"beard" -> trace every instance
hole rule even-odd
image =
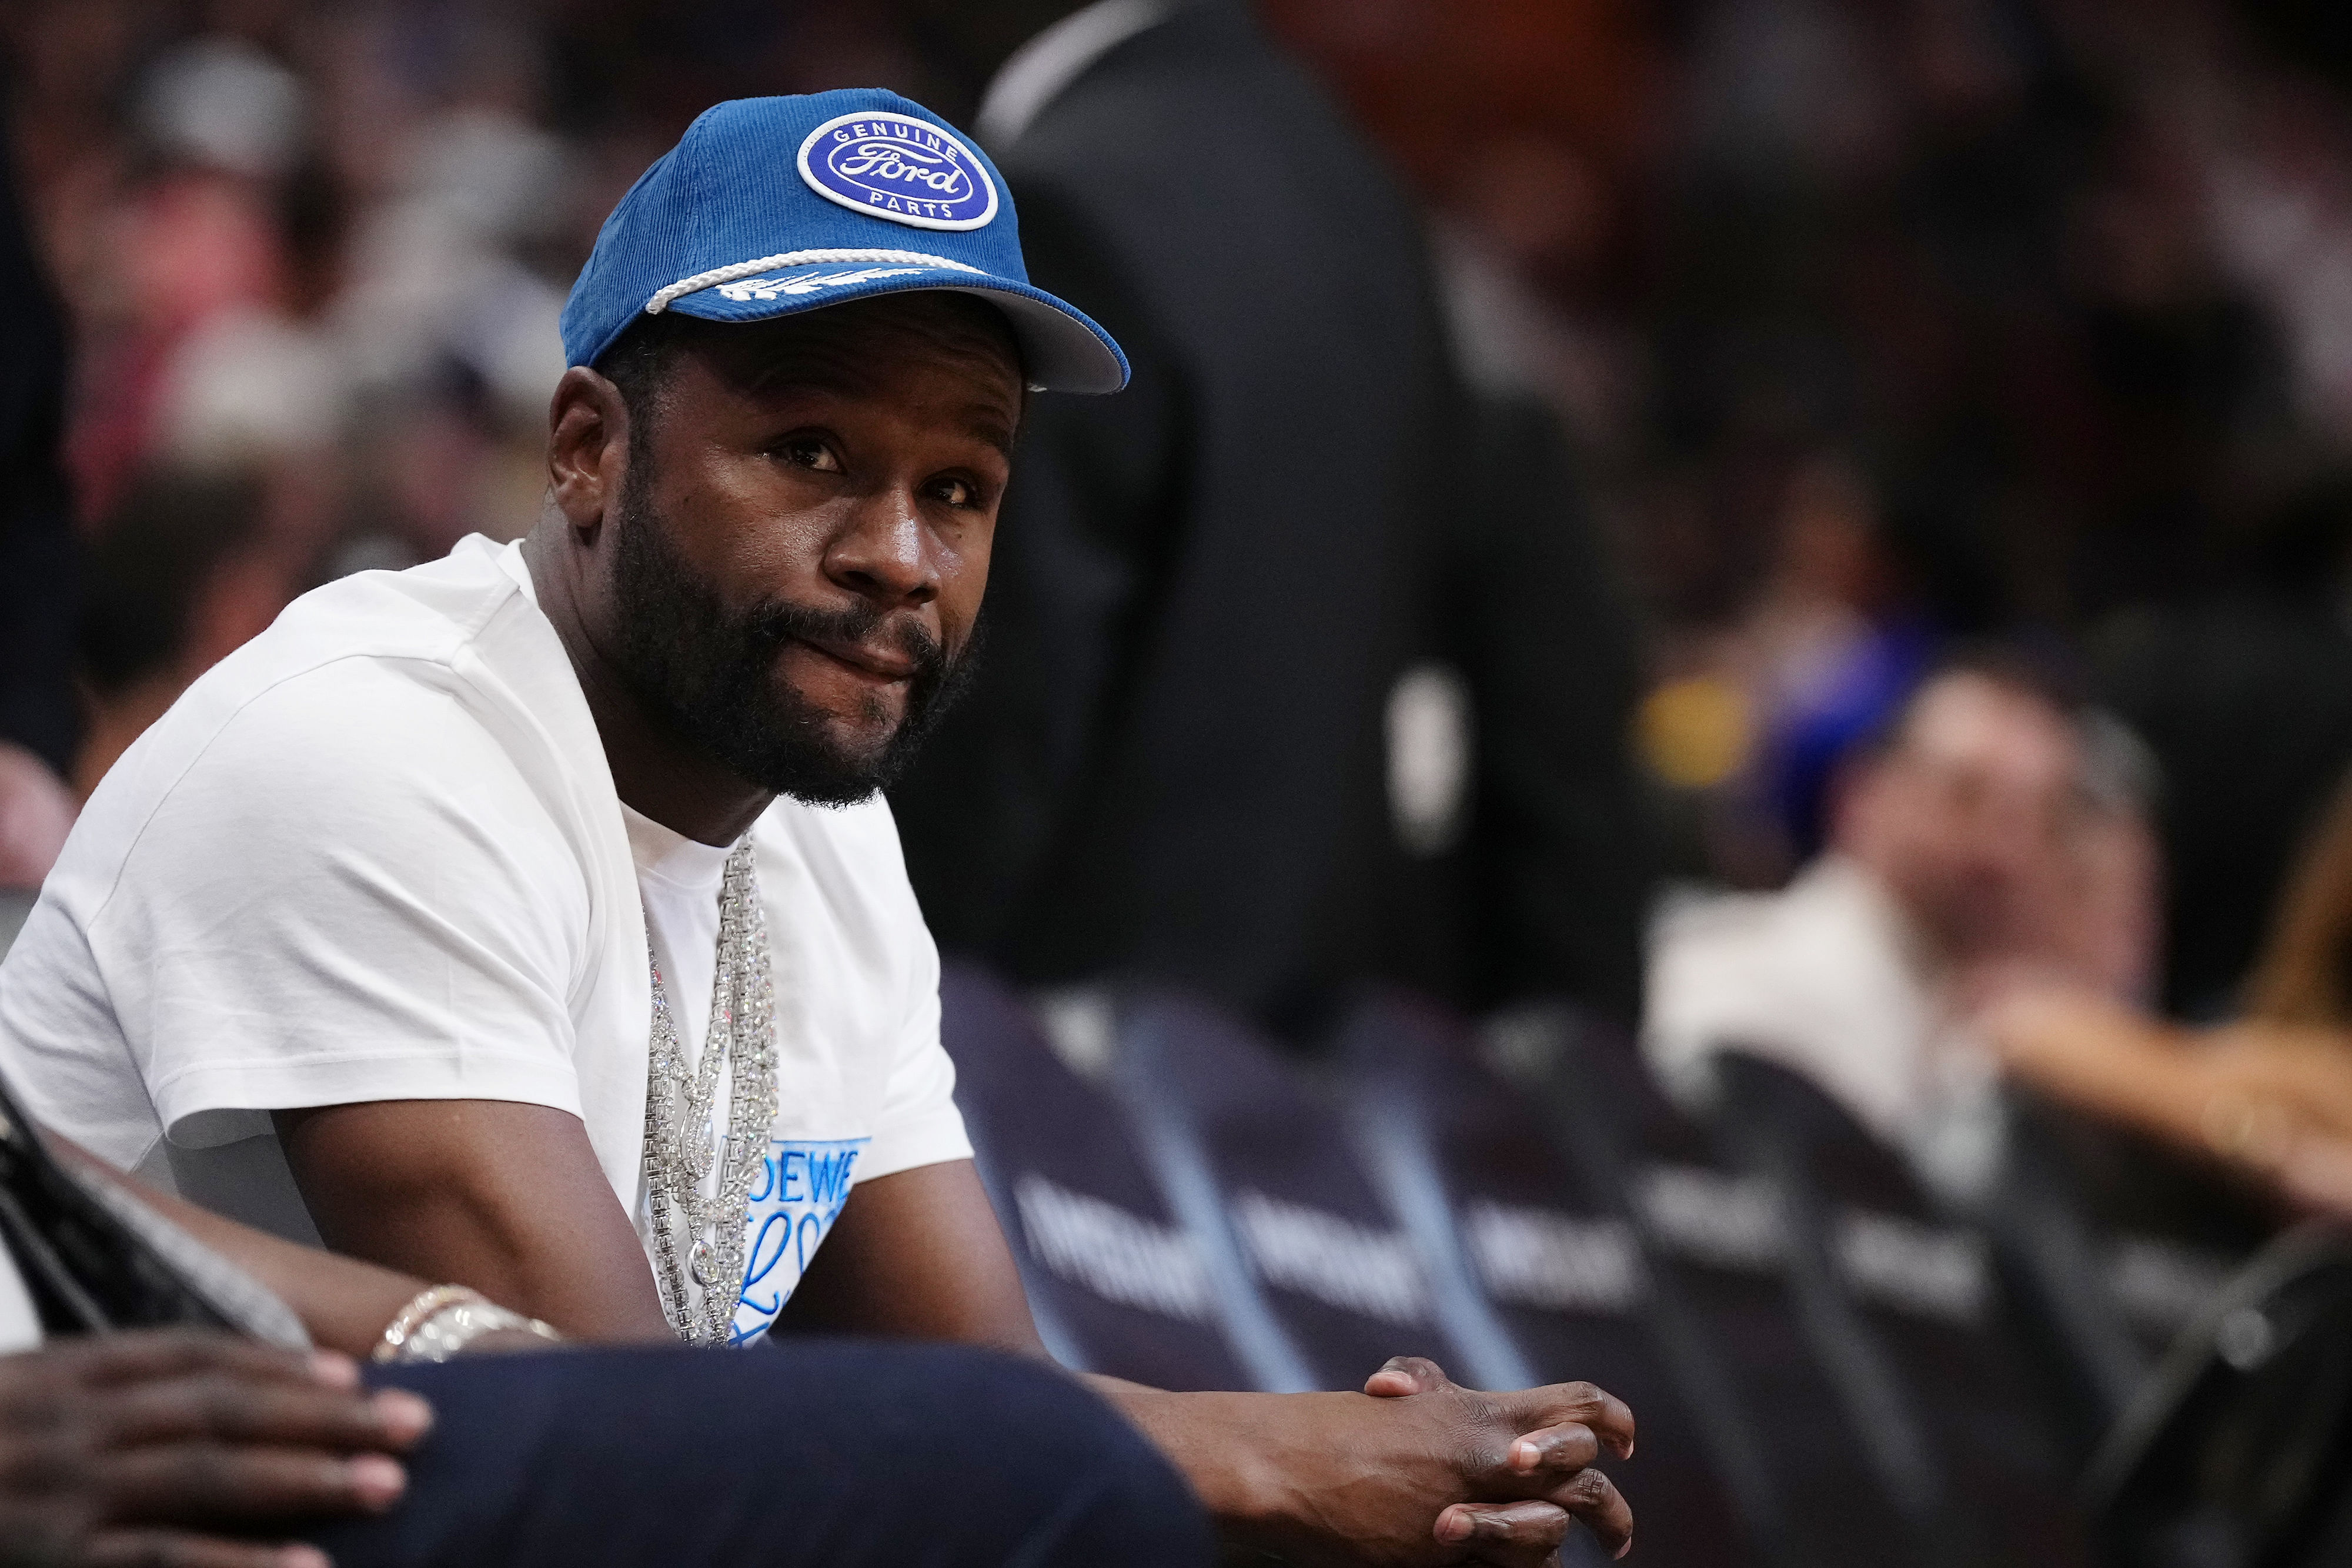
[[[845,806],[866,799],[894,782],[970,675],[977,637],[953,655],[912,618],[897,622],[881,639],[913,664],[898,723],[879,744],[852,747],[836,738],[830,717],[777,674],[778,656],[790,642],[811,638],[853,643],[874,642],[891,616],[869,602],[841,610],[820,609],[777,598],[734,611],[678,551],[644,490],[642,466],[633,461],[616,521],[615,587],[624,612],[614,653],[621,674],[648,709],[691,744],[751,784],[817,806]],[[882,716],[882,697],[868,695],[866,719]]]

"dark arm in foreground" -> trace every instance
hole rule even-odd
[[[364,1391],[352,1354],[363,1354],[423,1282],[389,1270],[284,1242],[140,1186],[53,1134],[51,1148],[88,1176],[126,1188],[278,1292],[327,1350],[309,1354],[267,1346],[206,1330],[142,1332],[66,1340],[0,1359],[0,1568],[99,1568],[134,1563],[174,1564],[176,1568],[323,1568],[326,1559],[313,1548],[251,1539],[306,1521],[384,1511],[402,1496],[407,1480],[400,1459],[433,1423],[426,1402],[404,1390]]]
[[[383,1512],[402,1496],[406,1476],[398,1459],[432,1424],[425,1401],[404,1390],[363,1391],[352,1359],[332,1351],[306,1355],[202,1331],[163,1331],[75,1339],[0,1359],[0,1568],[109,1568],[152,1563],[184,1568],[326,1568],[315,1548],[230,1538],[335,1516]]]

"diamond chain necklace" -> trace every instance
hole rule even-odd
[[[652,1018],[646,1126],[646,1160],[656,1277],[666,1314],[681,1339],[690,1344],[726,1345],[747,1267],[748,1191],[764,1159],[778,1102],[770,951],[749,837],[728,856],[719,897],[720,914],[709,1030],[698,1060],[689,1071],[658,967],[652,957]],[[721,1066],[732,1062],[724,1146],[714,1149],[712,1109]],[[715,1192],[705,1197],[701,1187],[716,1159],[719,1170]],[[688,1277],[702,1289],[698,1303],[689,1298]]]

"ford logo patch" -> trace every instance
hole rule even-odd
[[[974,152],[955,136],[927,120],[895,112],[874,111],[837,117],[817,127],[801,144],[797,162],[802,178],[817,193],[845,207],[908,225],[940,230],[971,230],[988,225],[998,212],[998,193],[989,173]]]

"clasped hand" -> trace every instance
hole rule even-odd
[[[1580,1520],[1612,1557],[1630,1549],[1633,1524],[1631,1510],[1605,1474],[1591,1467],[1604,1454],[1622,1460],[1633,1453],[1634,1421],[1625,1404],[1587,1383],[1568,1383],[1504,1394],[1464,1389],[1425,1357],[1396,1357],[1368,1379],[1363,1391],[1381,1403],[1368,1408],[1354,1395],[1304,1396],[1320,1414],[1288,1443],[1280,1512],[1287,1524],[1261,1543],[1286,1562],[1386,1565],[1487,1564],[1494,1568],[1539,1568],[1552,1562],[1573,1520]]]

